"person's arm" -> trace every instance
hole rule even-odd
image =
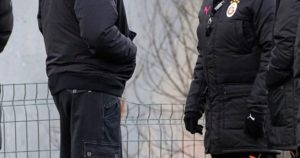
[[[0,0],[0,53],[2,52],[11,34],[13,26],[13,17],[11,1],[9,0]]]
[[[185,109],[185,113],[187,113],[191,112],[196,113],[201,117],[205,110],[206,98],[207,85],[206,81],[204,77],[203,62],[203,57],[201,53],[200,53],[197,60],[196,66],[194,70],[194,74],[193,79],[191,83],[189,92],[187,98]]]
[[[203,127],[202,125],[198,125],[198,121],[202,116],[205,110],[206,101],[206,97],[207,85],[206,81],[204,78],[203,62],[203,58],[202,54],[199,54],[194,72],[194,77],[192,82],[190,88],[187,98],[185,109],[185,114],[184,118],[185,126],[188,131],[193,134],[197,133],[202,134]]]
[[[268,106],[267,105],[267,98],[266,79],[266,75],[271,52],[273,47],[273,31],[275,16],[275,11],[276,5],[275,0],[255,0],[253,7],[253,22],[256,36],[257,40],[256,44],[257,44],[259,52],[253,52],[256,53],[260,53],[261,57],[260,58],[259,68],[255,79],[253,85],[252,90],[247,100],[247,103],[249,111],[248,115],[246,116],[244,130],[245,134],[249,135],[254,139],[260,138],[264,136],[264,129],[265,115],[267,111]]]
[[[82,38],[86,40],[89,46],[95,50],[96,55],[102,58],[113,62],[122,63],[131,62],[135,60],[137,48],[129,37],[127,37],[121,33],[115,24],[118,18],[118,13],[116,4],[114,0],[75,0],[74,10],[79,23]]]
[[[38,13],[37,18],[38,22],[38,26],[41,33],[43,34],[42,24],[41,17],[41,10],[42,0],[39,0]]]
[[[278,11],[277,15],[277,19],[275,27],[274,36],[275,46],[272,52],[272,56],[269,65],[269,70],[268,70],[266,83],[269,90],[276,88],[286,81],[287,79],[293,75],[292,68],[294,57],[294,46],[296,37],[297,29],[297,25],[299,14],[297,10],[293,10],[297,4],[291,4],[291,2],[286,3],[284,0],[280,5]]]
[[[253,21],[256,34],[257,38],[257,43],[259,47],[261,52],[257,52],[261,54],[259,69],[250,94],[249,98],[247,99],[249,110],[252,112],[264,114],[267,108],[267,100],[266,77],[266,73],[268,68],[268,64],[270,59],[270,55],[274,45],[273,40],[273,30],[275,18],[275,6],[276,8],[275,0],[256,0],[253,11],[254,13]]]
[[[300,77],[300,18],[298,21],[297,29],[298,27],[297,32],[297,33],[295,45],[295,64],[293,65],[294,71],[294,77],[298,79],[299,81]],[[300,95],[300,91],[298,90],[296,92],[296,97],[298,94],[298,96]],[[295,88],[298,89],[299,89],[299,84],[298,87]]]

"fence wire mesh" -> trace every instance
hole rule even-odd
[[[1,85],[0,103],[2,111],[2,120],[1,124],[2,130],[2,149],[0,152],[0,158],[59,158],[60,131],[59,126],[59,116],[46,83],[34,83],[30,84],[11,84]],[[123,101],[122,120],[123,156],[126,158],[200,158],[210,157],[204,154],[203,141],[203,136],[197,135],[192,135],[185,131],[182,119],[184,105],[180,104],[139,104]]]

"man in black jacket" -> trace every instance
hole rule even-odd
[[[278,149],[295,151],[300,145],[300,112],[299,74],[300,64],[299,55],[295,49],[295,45],[297,30],[299,31],[300,1],[298,0],[278,0],[277,19],[274,31],[275,48],[273,50],[268,72],[267,75],[267,86],[269,90],[269,108],[271,113],[272,127],[270,131],[271,136],[269,140],[271,146]]]
[[[13,19],[12,8],[11,1],[9,0],[1,0],[0,3],[0,53],[2,52],[11,34],[13,25]]]
[[[197,31],[199,41],[198,46],[199,54],[194,73],[194,76],[187,99],[184,118],[186,129],[193,134],[197,132],[202,133],[202,126],[197,123],[205,111],[206,121],[205,148],[207,153],[212,154],[212,158],[245,158],[258,157],[263,158],[275,157],[276,151],[269,149],[267,143],[268,131],[267,110],[267,92],[265,84],[265,76],[270,55],[273,45],[272,33],[273,29],[275,10],[275,0],[204,0],[199,16],[200,24]]]
[[[44,37],[47,54],[47,74],[49,78],[49,87],[60,114],[61,122],[61,158],[103,157],[108,158],[122,158],[121,143],[120,118],[120,102],[119,98],[122,94],[127,80],[131,78],[135,68],[136,53],[137,49],[132,41],[136,33],[129,31],[126,16],[123,0],[40,0],[38,17],[40,29]]]

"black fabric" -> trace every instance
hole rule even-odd
[[[121,140],[120,117],[120,102],[118,98],[114,96],[103,93],[99,93],[85,90],[65,90],[53,96],[56,105],[60,114],[61,131],[61,135],[60,158],[73,158],[94,157],[117,158],[122,158]]]
[[[252,137],[252,138],[257,139],[258,139],[264,136],[264,121],[265,123],[264,115],[258,114],[251,112],[247,116],[245,120],[245,133]]]
[[[298,21],[298,28],[296,41],[295,58],[295,62],[293,68],[294,66],[294,74],[295,82],[294,80],[295,94],[293,97],[294,97],[295,103],[297,105],[295,111],[298,111],[298,115],[296,116],[297,120],[298,120],[296,130],[297,128],[296,139],[296,143],[298,144],[299,158],[300,158],[300,123],[300,88],[300,27],[299,29],[300,23],[300,18]]]
[[[75,87],[77,88],[75,89],[86,90],[91,90],[99,92],[105,92],[112,95],[116,96],[121,97],[121,96],[123,92],[125,83],[119,80],[113,79],[114,78],[109,79],[105,78],[100,75],[98,76],[87,74],[66,73],[62,74],[56,74],[49,77],[48,84],[52,94],[56,94],[65,89],[71,89]]]
[[[206,36],[206,32],[209,16],[217,1],[209,0],[204,0],[199,16],[200,23],[197,32],[199,41],[198,44],[199,55],[194,72],[194,76],[187,99],[186,112],[190,111],[194,111],[201,114],[205,111],[206,121],[205,148],[207,153],[218,154],[234,152],[274,152],[267,145],[268,130],[269,122],[265,123],[265,129],[264,137],[259,139],[254,139],[250,136],[244,133],[245,123],[245,118],[249,112],[254,112],[263,115],[267,118],[269,114],[267,108],[267,90],[265,84],[265,76],[273,44],[273,40],[272,35],[275,16],[275,0],[259,0],[239,1],[235,14],[231,17],[227,16],[227,11],[232,2],[226,0],[222,7],[214,15],[211,25],[211,31],[210,36]]]
[[[129,32],[123,0],[118,0],[114,1],[110,0],[88,0],[39,0],[39,11],[38,15],[39,27],[44,37],[47,55],[47,74],[51,81],[57,81],[54,83],[49,83],[54,94],[60,91],[71,87],[73,88],[82,89],[82,87],[90,87],[91,82],[95,83],[95,78],[98,78],[98,85],[95,85],[96,89],[106,93],[113,93],[118,96],[122,94],[127,80],[131,78],[136,65],[135,61],[137,48],[129,37],[131,33]],[[65,76],[69,76],[69,74],[76,74],[78,80],[83,79],[81,83],[66,81]],[[104,89],[98,87],[108,87]],[[56,83],[63,83],[56,85]],[[107,86],[112,85],[111,88]],[[106,83],[110,80],[109,84]]]
[[[206,101],[207,85],[205,78],[204,80],[203,58],[202,54],[199,54],[199,55],[194,72],[194,77],[192,82],[190,88],[187,98],[185,109],[185,113],[192,112],[197,112],[201,117],[205,110]]]
[[[299,70],[299,64],[297,67],[297,52],[295,48],[295,43],[297,34],[297,30],[299,30],[300,2],[299,0],[278,0],[278,7],[276,17],[276,22],[274,32],[274,36],[275,46],[272,52],[271,60],[269,65],[269,69],[267,73],[267,86],[269,90],[269,108],[271,113],[272,127],[270,131],[271,136],[269,140],[271,146],[274,148],[286,150],[295,150],[300,144],[300,113],[299,96],[299,92],[297,95],[297,87],[299,88],[297,81],[297,73]]]
[[[0,53],[2,52],[11,34],[13,26],[13,18],[12,9],[11,0],[1,0],[0,3]]]
[[[186,130],[187,130],[192,134],[198,133],[202,135],[203,133],[203,126],[198,124],[198,120],[202,117],[196,112],[187,112],[186,114],[185,112],[184,121]]]

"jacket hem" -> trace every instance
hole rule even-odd
[[[109,94],[119,97],[121,97],[125,87],[125,83],[127,83],[116,79],[110,78],[110,79],[99,76],[93,76],[89,74],[64,73],[60,73],[62,74],[55,74],[49,77],[49,80],[48,85],[52,95],[56,94],[64,90],[71,89],[86,90],[90,90],[99,92],[103,92]]]

